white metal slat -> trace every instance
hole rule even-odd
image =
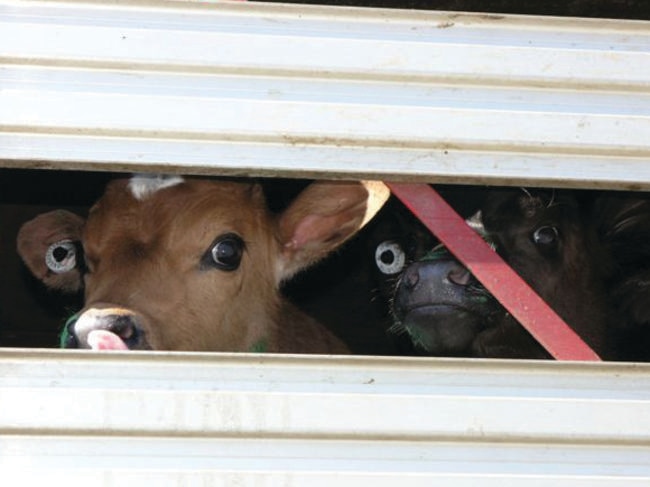
[[[393,179],[649,188],[650,122],[650,33],[645,22],[556,19],[248,4],[155,3],[110,6],[92,2],[7,2],[0,2],[0,159],[6,165],[258,174],[355,177],[374,175]]]
[[[641,485],[650,481],[650,381],[649,366],[625,364],[586,364],[347,357],[306,357],[163,353],[96,354],[87,352],[3,350],[0,355],[0,476],[19,474],[25,482],[67,477],[73,486],[89,481],[123,484],[151,481],[159,485],[226,485],[235,480],[244,485],[325,485],[334,481],[347,486],[371,481],[381,485],[422,485],[437,480],[451,486],[478,485]],[[507,432],[494,426],[508,422]]]

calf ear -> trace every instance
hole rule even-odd
[[[81,235],[84,219],[70,212],[63,210],[55,210],[38,216],[22,225],[17,235],[17,250],[23,261],[35,277],[40,280],[49,288],[71,293],[79,291],[82,286],[82,275]]]
[[[285,211],[281,214],[278,227],[281,250],[281,263],[279,267],[279,280],[287,279],[298,271],[324,257],[353,235],[375,215],[389,197],[390,191],[383,183],[376,181],[343,182],[327,181],[319,181],[312,184],[302,191]]]

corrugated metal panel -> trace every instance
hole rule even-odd
[[[648,22],[542,18],[233,3],[180,2],[2,1],[0,7],[0,158],[2,165],[104,169],[146,169],[237,174],[375,176],[394,179],[641,188],[650,188],[650,31]]]
[[[627,364],[588,364],[341,357],[310,357],[161,353],[111,353],[5,350],[0,353],[0,477],[18,474],[22,485],[65,480],[65,485],[142,485],[238,485],[327,486],[336,485],[425,486],[437,481],[446,486],[584,486],[647,485],[650,480],[650,366]]]

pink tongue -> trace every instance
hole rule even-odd
[[[96,350],[128,350],[128,348],[119,336],[106,330],[94,330],[89,333],[87,337],[87,341],[91,349]]]

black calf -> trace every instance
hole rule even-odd
[[[650,358],[650,292],[650,204],[644,196],[616,195],[574,191],[530,191],[519,189],[492,191],[484,202],[480,215],[480,227],[500,254],[595,351],[605,358],[645,360]],[[396,289],[392,311],[396,320],[395,328],[406,330],[414,343],[432,355],[452,355],[489,357],[548,358],[548,354],[485,290],[479,283],[465,273],[453,258],[422,259],[405,269]]]

